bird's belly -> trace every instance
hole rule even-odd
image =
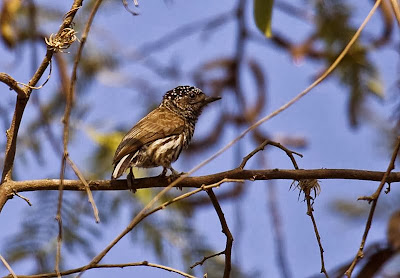
[[[170,167],[171,163],[177,160],[183,148],[184,134],[179,135],[175,135],[160,139],[143,146],[138,151],[135,155],[132,160],[132,166],[137,167],[149,168],[152,167],[162,166],[167,168]]]

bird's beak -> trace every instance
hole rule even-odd
[[[204,104],[205,103],[207,104],[221,99],[221,97],[217,96],[219,97],[211,97],[207,96],[204,100]]]

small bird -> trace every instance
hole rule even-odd
[[[113,161],[114,169],[112,173],[112,179],[118,179],[129,167],[130,171],[128,175],[128,184],[131,184],[134,178],[132,171],[132,167],[137,167],[148,168],[162,166],[163,170],[160,176],[165,176],[169,168],[175,177],[180,174],[172,168],[171,163],[177,160],[183,148],[187,148],[192,138],[197,120],[205,106],[212,102],[221,99],[220,97],[211,97],[207,96],[198,88],[191,86],[179,86],[167,92],[166,92],[160,105],[137,123],[124,137],[120,143],[115,153]]]

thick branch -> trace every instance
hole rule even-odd
[[[219,182],[225,178],[231,179],[256,180],[263,180],[282,179],[291,180],[314,179],[339,179],[354,180],[377,181],[381,181],[385,172],[349,169],[336,169],[282,170],[278,169],[266,170],[248,170],[234,169],[229,171],[217,173],[211,175],[194,177],[185,177],[179,184],[180,187],[201,187],[204,183],[205,185]],[[9,183],[11,193],[13,189],[17,192],[45,190],[58,190],[60,179],[45,179],[43,180],[13,181]],[[97,180],[88,182],[91,190],[129,190],[126,180]],[[171,178],[153,177],[134,179],[133,186],[138,189],[161,187],[166,187],[171,182]],[[85,187],[80,180],[64,180],[64,190],[84,191]],[[386,182],[400,182],[400,172],[393,172],[388,175]]]

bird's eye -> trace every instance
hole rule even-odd
[[[196,94],[192,92],[192,93],[189,94],[189,96],[192,100],[193,99],[196,97]]]

